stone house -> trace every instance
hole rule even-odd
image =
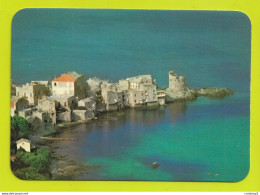
[[[78,107],[85,107],[86,109],[87,110],[95,112],[96,108],[96,103],[93,98],[87,98],[83,99],[79,101],[78,102]]]
[[[22,148],[27,152],[31,152],[31,141],[27,139],[21,138],[23,139],[21,139],[16,142],[17,146],[17,150],[21,148]]]
[[[56,124],[56,117],[53,119],[52,115],[49,113],[41,111],[35,111],[32,116],[35,117],[36,117],[40,120],[42,128],[43,127],[47,124],[52,123],[54,124],[55,122]],[[55,121],[53,121],[54,119]]]
[[[51,96],[49,97],[45,97],[39,100],[38,103],[38,110],[46,112],[50,112],[55,111],[58,106],[58,102],[53,98]]]
[[[76,73],[77,72],[69,72],[65,74],[63,74],[59,77],[55,78],[52,82],[52,94],[55,96],[73,96],[78,97],[79,100],[85,98],[87,93],[87,84],[85,80],[85,75]]]
[[[52,99],[55,103],[55,107],[58,108],[63,108],[67,110],[71,110],[75,108],[77,103],[77,100],[75,96],[68,96],[65,95],[61,96],[50,96],[47,98],[51,101]]]
[[[32,115],[33,113],[33,112],[32,108],[26,108],[26,109],[19,111],[18,110],[18,115],[25,118]]]
[[[48,114],[49,118],[51,118],[51,123],[55,125],[56,123],[56,109],[58,106],[58,102],[54,99],[49,97],[45,97],[45,98],[39,100],[38,103],[38,109],[40,112],[44,112]]]
[[[26,98],[29,102],[30,105],[37,105],[38,103],[38,98],[39,100],[42,96],[49,95],[50,95],[50,91],[48,87],[47,86],[42,84],[38,84],[37,82],[32,82],[24,85],[18,86],[16,86],[16,96],[18,97],[22,97]]]
[[[130,90],[129,93],[129,101],[130,107],[134,107],[142,105],[145,105],[146,101],[146,97],[145,92],[144,90],[139,90],[135,89],[137,90]]]
[[[17,114],[18,114],[18,112],[23,110],[27,108],[28,108],[29,104],[29,102],[26,98],[14,96],[11,99],[11,116],[13,116]]]
[[[101,93],[103,100],[103,102],[106,106],[106,110],[109,111],[113,111],[117,110],[122,103],[122,92],[118,91],[118,87],[117,84],[111,83],[103,83],[101,86]]]
[[[140,90],[143,90],[145,94],[145,101],[148,106],[151,105],[156,105],[158,103],[157,94],[156,85],[150,84],[141,84],[140,86]]]
[[[140,86],[143,84],[149,84],[154,85],[156,84],[154,78],[153,80],[151,75],[138,75],[140,76],[131,77],[127,79],[129,82],[129,88],[132,89],[140,89]]]
[[[159,106],[160,105],[165,105],[165,101],[166,95],[164,92],[165,91],[157,91],[157,97]]]

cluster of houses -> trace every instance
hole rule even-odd
[[[115,111],[123,108],[130,107],[146,106],[165,105],[165,92],[162,90],[158,90],[155,79],[153,79],[151,75],[141,75],[120,80],[115,83],[113,83],[99,79],[96,77],[90,78],[86,81],[85,75],[74,72],[69,72],[53,79],[50,84],[48,81],[36,81],[15,87],[15,96],[11,96],[11,116],[21,116],[31,121],[35,121],[36,119],[40,127],[45,127],[46,124],[51,124],[56,125],[57,123],[77,121],[83,121],[95,118],[97,113],[108,111]],[[169,71],[169,89],[175,90],[180,88],[185,85],[185,80],[183,77],[177,78],[177,75],[173,71]]]
[[[85,75],[74,72],[69,72],[53,79],[51,83],[47,81],[33,81],[24,85],[16,86],[15,91],[15,96],[11,96],[11,116],[18,115],[28,119],[37,118],[43,123],[51,123],[55,125],[60,122],[65,122],[80,121],[94,118],[98,112],[113,111],[128,107],[163,105],[165,104],[165,90],[158,90],[155,79],[153,79],[151,75],[141,75],[120,80],[115,83],[113,83],[99,79],[96,77],[90,78],[86,81]],[[169,89],[176,92],[180,91],[185,85],[185,78],[181,76],[179,78],[173,71],[169,71]]]

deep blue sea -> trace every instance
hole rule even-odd
[[[234,91],[235,95],[220,99],[212,99],[201,97],[192,102],[177,103],[154,109],[134,109],[126,110],[125,114],[113,120],[99,121],[82,125],[65,130],[61,136],[65,137],[69,136],[79,138],[78,142],[59,143],[60,148],[56,152],[88,165],[100,165],[101,168],[90,171],[86,174],[74,179],[93,180],[147,180],[188,181],[238,181],[244,178],[249,170],[250,146],[250,80],[251,28],[250,21],[247,16],[240,12],[147,10],[99,10],[65,9],[25,9],[15,14],[12,25],[12,61],[11,76],[16,85],[34,80],[50,80],[62,73],[73,70],[85,74],[87,78],[95,76],[113,81],[141,74],[151,74],[156,80],[158,85],[168,87],[168,71],[173,70],[178,74],[186,77],[187,84],[194,88],[200,88],[205,86],[228,87]],[[151,165],[155,161],[161,163],[157,169],[153,169]]]

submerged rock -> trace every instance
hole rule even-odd
[[[152,166],[154,169],[159,167],[161,165],[157,162],[153,162],[152,165]]]
[[[231,95],[235,94],[234,93],[233,91],[227,88],[211,87],[206,87],[208,88],[203,88],[196,90],[197,94],[201,96],[206,96],[212,98],[221,98]]]

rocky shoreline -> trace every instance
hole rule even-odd
[[[178,91],[177,93],[173,91],[172,91],[168,88],[164,90],[163,90],[166,95],[166,103],[173,102],[187,101],[191,101],[197,99],[197,97],[202,96],[208,97],[211,98],[223,98],[227,96],[233,95],[235,93],[230,89],[226,88],[214,87],[206,87],[199,89],[193,89],[186,86],[182,91]]]

